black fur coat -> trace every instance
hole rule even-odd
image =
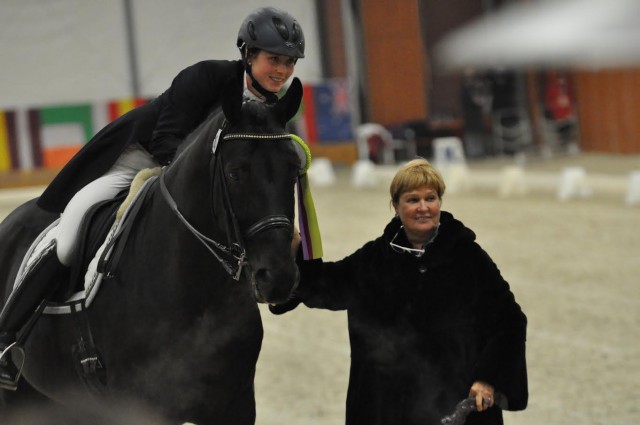
[[[389,243],[400,227],[400,220],[395,218],[388,224],[382,236],[368,243],[351,255],[338,262],[300,261],[302,277],[297,296],[309,307],[336,310],[347,309],[351,351],[351,367],[347,401],[347,425],[437,425],[442,417],[452,413],[457,403],[467,397],[473,381],[486,381],[507,398],[509,410],[522,410],[527,406],[528,392],[525,349],[527,319],[494,262],[475,241],[475,234],[449,213],[443,211],[438,234],[421,258],[391,250]],[[486,411],[469,415],[466,424],[502,424],[502,412],[497,406]],[[409,246],[404,233],[400,231],[396,243]]]

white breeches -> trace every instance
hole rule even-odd
[[[58,258],[63,265],[70,266],[72,262],[78,233],[81,222],[85,214],[91,206],[101,201],[113,198],[122,190],[128,187],[138,172],[143,169],[157,167],[158,163],[153,159],[151,155],[138,144],[134,144],[127,147],[110,170],[102,176],[88,184],[75,194],[66,207],[58,224],[57,253]]]

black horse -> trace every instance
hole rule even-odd
[[[82,314],[87,320],[77,320],[79,313],[68,315],[41,315],[24,343],[26,358],[21,384],[16,393],[4,393],[6,400],[34,391],[72,408],[76,400],[66,395],[88,387],[80,377],[77,356],[79,334],[84,336],[83,343],[95,346],[100,375],[100,398],[141,401],[173,421],[203,424],[251,424],[255,423],[254,374],[264,332],[257,302],[279,303],[287,300],[300,278],[291,251],[295,201],[294,188],[299,171],[304,165],[297,145],[285,131],[285,124],[298,110],[303,90],[296,78],[287,92],[276,105],[241,101],[240,88],[234,83],[219,113],[212,115],[185,143],[185,148],[150,186],[117,261],[108,272],[95,299]],[[11,213],[0,226],[0,295],[6,300],[23,257],[32,241],[55,217],[42,211],[31,200]]]

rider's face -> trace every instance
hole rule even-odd
[[[262,87],[271,92],[278,93],[282,87],[292,75],[296,64],[296,59],[289,56],[272,53],[265,51],[261,51],[249,60],[253,76]],[[248,87],[254,94],[259,95],[248,81]]]

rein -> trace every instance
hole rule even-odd
[[[160,183],[161,192],[168,205],[178,218],[214,256],[228,273],[232,276],[235,281],[239,280],[243,266],[247,264],[245,259],[246,254],[245,249],[236,244],[228,247],[208,237],[200,232],[194,227],[189,222],[182,214],[179,210],[175,201],[169,192],[165,182],[165,174],[164,170],[159,179]],[[232,264],[228,261],[220,256],[219,252],[232,257],[237,261],[236,265]]]
[[[235,140],[258,139],[266,140],[291,139],[290,134],[227,134],[221,137],[222,129],[216,134],[212,147],[213,158],[210,173],[212,177],[216,174],[215,169],[217,169],[222,188],[225,210],[228,214],[227,226],[228,246],[214,240],[208,237],[196,229],[182,214],[166,186],[164,169],[159,177],[161,192],[168,205],[178,218],[214,256],[234,280],[239,281],[244,267],[249,267],[247,260],[242,236],[230,200],[220,156],[215,154],[220,140]],[[244,233],[245,238],[251,239],[263,231],[278,227],[286,227],[293,231],[293,225],[287,217],[282,215],[272,215],[263,218],[251,225]],[[226,260],[223,256],[230,257],[233,261]],[[232,233],[235,238],[235,242],[231,242]],[[229,226],[229,221],[233,230]]]

